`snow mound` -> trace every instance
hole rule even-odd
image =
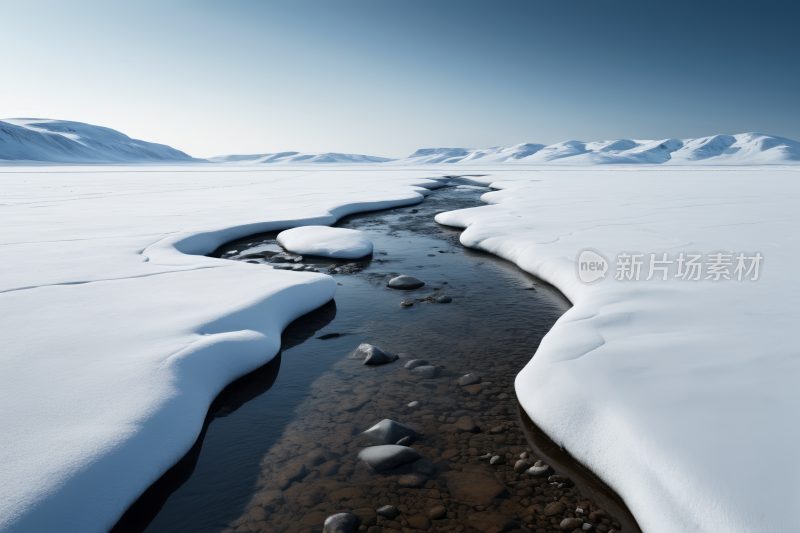
[[[186,162],[197,161],[188,155],[169,146],[133,139],[113,129],[78,122],[44,119],[4,119],[0,124],[0,160],[70,163],[121,163]]]
[[[391,161],[391,159],[381,157],[353,154],[331,153],[305,153],[289,151],[269,154],[216,156],[209,159],[210,162],[225,163],[258,164],[314,164],[347,163],[382,163]]]
[[[304,226],[282,231],[277,238],[277,242],[286,249],[297,254],[322,256],[326,257],[348,259],[354,259],[366,256],[373,252],[373,244],[362,231],[340,228],[334,228],[326,226]]]

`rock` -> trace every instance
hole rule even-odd
[[[546,477],[550,469],[549,465],[543,464],[542,461],[536,461],[538,462],[524,473],[534,478],[539,478]]]
[[[431,476],[435,472],[435,468],[433,464],[430,459],[426,458],[421,458],[412,464],[412,471],[417,474],[420,474],[426,476]]]
[[[390,505],[385,505],[376,510],[376,514],[385,518],[392,520],[400,515],[400,511],[396,508]]]
[[[364,359],[364,365],[377,365],[389,363],[397,359],[397,356],[371,344],[364,343],[359,346],[347,356],[349,358]]]
[[[362,446],[374,446],[390,444],[394,444],[403,438],[416,436],[416,432],[410,427],[389,419],[384,419],[359,435],[356,440],[357,445]]]
[[[403,487],[412,488],[420,488],[424,486],[427,480],[425,476],[418,474],[410,474],[401,476],[398,480],[398,484]]]
[[[448,296],[443,296],[436,299],[436,303],[440,303],[444,304],[453,302],[452,301],[452,298]]]
[[[302,271],[306,268],[305,267],[304,265],[297,265],[293,267],[290,269],[293,271]]]
[[[517,528],[516,524],[509,520],[508,516],[500,514],[487,512],[479,512],[469,516],[468,521],[469,526],[482,533],[498,533]]]
[[[556,501],[547,505],[544,509],[544,516],[551,517],[563,513],[567,506],[562,502]]]
[[[586,522],[585,522],[581,528],[582,531],[591,531],[593,530],[595,526],[593,524]]]
[[[340,513],[329,516],[325,521],[323,527],[323,533],[350,533],[356,530],[358,526],[358,520],[355,515],[348,513]]]
[[[559,527],[564,531],[572,531],[575,529],[580,529],[584,523],[582,519],[578,518],[565,518],[560,522]]]
[[[422,379],[430,379],[434,378],[436,372],[436,368],[431,365],[423,365],[412,369],[411,372],[418,377]]]
[[[401,275],[390,280],[387,286],[391,288],[403,290],[409,290],[419,288],[426,284],[413,276]]]
[[[466,386],[476,384],[481,382],[481,377],[475,374],[470,373],[465,375],[458,379],[457,383],[461,386]]]
[[[528,452],[524,452],[519,455],[520,459],[527,459],[529,457],[529,453]]]
[[[359,528],[361,530],[376,525],[377,521],[377,516],[375,510],[371,508],[360,508],[352,511],[359,521],[361,525]]]
[[[454,425],[460,431],[464,432],[477,433],[480,431],[479,428],[472,418],[468,416],[461,416],[458,420]]]
[[[480,460],[489,460],[492,458],[493,454],[491,452],[477,458]]]
[[[488,431],[492,434],[499,434],[503,432],[504,430],[505,429],[501,426],[497,426],[492,428]]]
[[[430,528],[432,524],[429,518],[422,514],[417,514],[410,516],[406,519],[410,527],[415,529],[426,530]]]
[[[394,444],[396,444],[400,446],[410,446],[415,441],[416,437],[415,435],[411,435],[404,437],[399,440]]]
[[[380,445],[366,448],[359,453],[358,457],[374,470],[379,471],[388,470],[399,466],[417,461],[420,457],[419,453],[414,449],[407,447],[395,445]]]
[[[485,384],[476,384],[472,385],[464,386],[463,389],[473,395],[479,394],[485,387]]]
[[[496,465],[502,462],[502,458],[498,455],[494,455],[490,460],[490,464],[492,465]]]
[[[436,520],[444,518],[446,515],[447,511],[445,507],[440,505],[432,508],[428,511],[428,515],[431,519]]]
[[[400,303],[401,308],[402,307],[409,307],[414,305],[414,302],[412,301],[404,301]]]
[[[284,263],[288,262],[288,258],[286,256],[280,255],[275,255],[270,259],[270,263]]]
[[[415,359],[408,361],[404,366],[404,368],[411,370],[418,367],[423,366],[429,365],[428,361],[421,359]]]
[[[292,482],[305,476],[308,472],[306,465],[299,461],[297,461],[286,466],[275,476],[274,483],[279,489],[283,490],[290,486]]]
[[[341,467],[341,463],[334,461],[330,461],[320,465],[319,469],[320,475],[324,477],[328,477],[336,475]]]
[[[421,404],[417,401],[411,401],[407,406],[408,408],[415,409],[419,407],[420,405]]]
[[[526,470],[534,466],[530,462],[524,459],[520,459],[515,463],[514,467],[514,471],[518,474],[522,474]]]
[[[284,502],[283,491],[279,490],[268,490],[257,493],[251,501],[250,505],[260,506],[272,513],[285,503]]]
[[[481,505],[487,505],[506,490],[504,486],[499,483],[495,477],[493,469],[483,466],[466,464],[460,472],[448,472],[439,476],[445,478],[447,482],[447,487],[452,499],[472,506]]]

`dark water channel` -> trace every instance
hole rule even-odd
[[[281,354],[269,364],[228,387],[211,408],[204,432],[194,449],[126,514],[114,531],[145,531],[152,533],[243,531],[322,531],[322,520],[332,512],[353,511],[371,531],[411,528],[445,531],[485,530],[468,521],[514,519],[529,531],[558,529],[530,506],[567,498],[580,501],[579,495],[513,474],[512,465],[529,444],[520,427],[513,386],[514,377],[536,351],[540,340],[570,305],[558,291],[503,260],[464,248],[458,243],[459,230],[438,225],[432,219],[437,212],[476,206],[486,187],[457,186],[436,190],[422,204],[347,217],[336,225],[366,231],[376,251],[366,262],[340,262],[334,276],[339,285],[335,301],[291,324],[284,333]],[[422,487],[398,487],[398,476],[368,473],[356,458],[355,435],[386,417],[413,426],[420,435],[413,447],[435,464],[436,471]],[[229,243],[211,255],[265,263],[278,250],[274,234],[261,234]],[[364,341],[404,355],[398,362],[371,368],[345,356]],[[488,495],[459,496],[455,479],[480,479],[489,472],[503,488]],[[403,368],[406,358],[422,358],[438,368],[435,379],[419,379]],[[399,273],[412,275],[426,281],[426,286],[409,292],[386,288],[386,282]],[[404,513],[391,524],[374,516],[374,509],[389,502]],[[484,384],[467,391],[453,382],[470,371],[480,375]],[[421,524],[419,516],[440,504],[448,509],[441,519]],[[489,452],[501,455],[504,467],[488,467],[476,457]],[[324,271],[336,260],[304,258],[302,263]],[[455,428],[466,415],[476,424],[469,433]],[[424,298],[449,295],[453,303],[427,303]],[[416,300],[412,307],[400,307],[403,300]],[[412,400],[421,402],[418,408],[406,407]]]

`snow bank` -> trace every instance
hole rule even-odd
[[[354,259],[366,256],[373,252],[373,244],[362,231],[340,228],[333,228],[325,226],[306,226],[282,231],[277,238],[277,243],[293,253],[321,256],[335,258]]]
[[[796,281],[800,255],[793,229],[800,227],[800,173],[796,171],[662,171],[496,173],[493,189],[481,198],[492,205],[436,215],[439,223],[467,228],[460,237],[465,245],[499,255],[560,288],[575,304],[544,338],[535,356],[515,380],[521,405],[552,438],[600,476],[621,495],[647,533],[743,531],[752,532],[794,531],[798,527],[792,510],[800,504],[800,462],[795,454],[800,428],[795,422],[800,393],[796,381],[800,371],[796,333],[800,287]],[[589,285],[578,281],[576,259],[583,248],[597,249],[613,262],[621,251],[649,254],[692,252],[760,252],[764,258],[758,281],[680,281],[672,264],[668,282],[659,275],[646,281],[615,281],[615,265],[605,281]]]
[[[441,186],[421,172],[375,172],[208,171],[208,167],[173,167],[167,170],[127,167],[57,168],[1,168],[3,231],[0,240],[0,313],[4,317],[0,338],[0,473],[0,532],[106,532],[136,498],[194,444],[211,401],[226,384],[271,360],[279,349],[281,330],[292,320],[332,299],[337,284],[325,274],[295,273],[202,256],[225,242],[258,232],[332,223],[346,214],[420,202],[427,191],[419,186]]]

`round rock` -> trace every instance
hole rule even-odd
[[[391,288],[403,290],[409,290],[419,288],[425,285],[425,283],[418,279],[412,276],[405,275],[401,275],[390,280],[387,286]]]
[[[374,470],[379,471],[389,470],[393,468],[417,461],[420,457],[419,453],[412,448],[396,445],[380,445],[366,448],[359,453],[358,457]]]
[[[579,518],[566,518],[560,522],[559,527],[564,531],[572,531],[575,529],[580,529],[583,525],[584,521]]]
[[[446,516],[447,511],[445,507],[440,505],[433,508],[429,510],[428,514],[431,519],[436,520],[440,519]]]
[[[419,407],[420,407],[420,405],[419,401],[411,401],[407,406],[408,408],[415,409]]]
[[[396,508],[390,505],[385,505],[376,510],[376,514],[385,518],[392,520],[400,515],[400,511]]]
[[[524,472],[526,474],[534,478],[541,478],[546,476],[550,470],[549,465],[543,464],[538,465],[542,461],[537,461],[537,465],[533,466]]]
[[[458,379],[457,383],[461,386],[466,386],[479,383],[481,382],[481,377],[476,374],[471,373],[465,375]]]
[[[401,308],[402,307],[410,307],[414,305],[414,302],[412,301],[404,301],[400,303]]]
[[[431,379],[435,376],[436,370],[435,366],[429,365],[423,365],[412,369],[411,372],[418,377],[424,379]]]
[[[429,364],[426,360],[420,359],[415,359],[408,361],[403,367],[410,370],[420,366],[428,365]]]
[[[452,298],[448,296],[443,296],[436,299],[436,303],[440,303],[445,304],[450,303],[452,302]]]
[[[347,356],[349,358],[364,359],[364,365],[379,365],[391,362],[397,359],[397,356],[371,344],[364,343],[359,346]]]
[[[340,513],[329,516],[325,521],[323,528],[323,533],[350,533],[357,530],[358,525],[358,521],[355,515],[348,513]]]
[[[427,479],[425,476],[418,474],[410,474],[401,476],[398,480],[398,484],[403,487],[412,488],[421,488],[426,483]]]
[[[416,436],[416,432],[411,427],[394,421],[389,419],[384,419],[359,435],[356,441],[359,446],[375,446],[398,443],[402,439]]]

